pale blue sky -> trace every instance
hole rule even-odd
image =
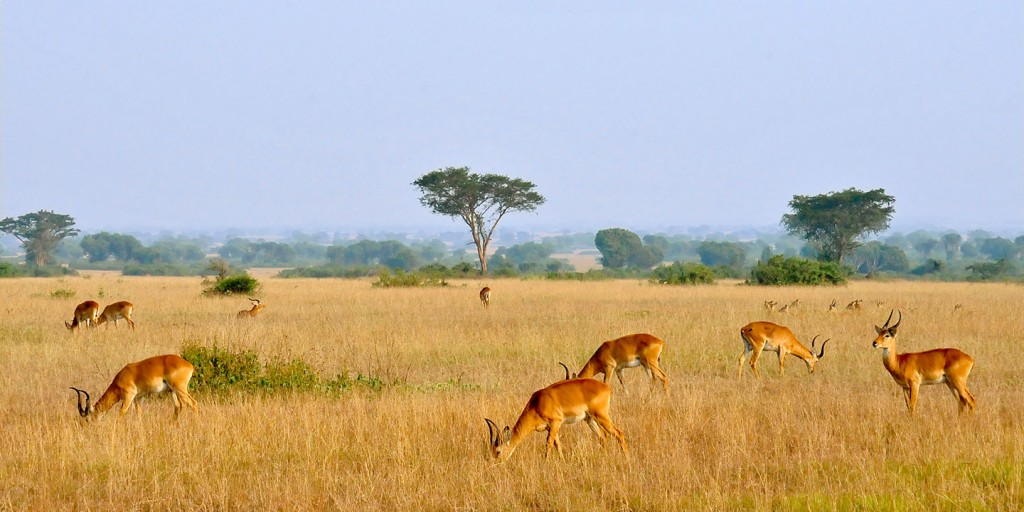
[[[6,1],[2,7],[2,166],[0,170],[0,218],[45,209],[73,215],[82,229],[254,227],[307,229],[322,227],[461,227],[420,207],[412,180],[436,167],[464,166],[533,180],[548,201],[537,213],[509,216],[507,224],[574,228],[688,226],[776,226],[793,195],[881,187],[897,198],[894,227],[921,224],[962,229],[1024,226],[1024,2],[646,2],[636,7],[617,2],[86,2]]]

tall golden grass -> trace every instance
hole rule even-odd
[[[250,306],[246,297],[206,298],[194,278],[126,278],[108,276],[0,280],[0,419],[0,509],[162,510],[311,509],[386,510],[733,510],[1016,510],[1024,507],[1024,386],[1020,352],[1024,349],[1024,286],[993,284],[856,283],[836,288],[763,288],[723,284],[706,287],[655,287],[639,281],[582,283],[488,279],[494,290],[490,309],[479,305],[479,281],[432,289],[373,289],[367,280],[263,280],[261,317],[240,322],[234,315]],[[303,358],[325,375],[357,372],[403,383],[380,391],[359,390],[341,394],[197,394],[199,414],[186,409],[175,424],[169,398],[151,398],[121,421],[114,412],[83,425],[75,411],[73,385],[100,393],[124,364],[162,353],[179,353],[187,343],[257,351],[263,358]],[[602,340],[646,331],[667,340],[661,363],[670,378],[670,399],[638,369],[626,370],[627,393],[615,382],[610,414],[630,442],[631,455],[624,457],[613,442],[602,448],[585,425],[561,429],[566,456],[543,459],[544,433],[529,437],[506,464],[487,459],[485,417],[512,424],[532,392],[563,377],[559,360],[578,370]],[[869,343],[892,307],[903,310],[899,349],[908,352],[952,345],[972,355],[977,362],[968,384],[978,401],[977,415],[958,418],[956,402],[944,385],[923,388],[916,415],[907,415],[901,394]],[[781,379],[773,353],[761,358],[762,379],[736,377],[741,325],[763,318],[787,325],[805,342],[818,333],[833,339],[813,376],[794,358]],[[102,303],[132,300],[137,331],[110,326],[71,334],[63,327],[77,303],[90,298]],[[769,314],[761,306],[765,300],[802,302],[793,314]],[[833,298],[842,304],[864,298],[861,312],[825,313]]]

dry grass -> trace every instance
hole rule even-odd
[[[476,282],[444,289],[372,289],[368,281],[265,279],[261,298],[268,307],[256,321],[236,321],[235,312],[250,307],[247,298],[203,299],[198,278],[90,278],[0,280],[0,358],[6,370],[0,374],[0,509],[164,510],[168,509],[537,510],[599,509],[1011,510],[1024,508],[1024,398],[1018,353],[1024,338],[1024,286],[860,282],[843,288],[653,287],[637,281],[590,283],[488,280],[494,292],[490,309],[480,307]],[[74,410],[72,384],[99,393],[124,363],[179,350],[187,342],[255,350],[264,357],[302,357],[326,374],[359,372],[405,383],[379,392],[358,391],[342,394],[197,396],[201,412],[187,411],[175,425],[169,398],[152,398],[121,422],[111,413],[83,427]],[[566,457],[543,460],[543,433],[529,437],[508,462],[498,465],[485,458],[485,415],[502,424],[513,422],[531,392],[561,378],[560,360],[577,370],[601,341],[634,332],[649,332],[667,340],[662,366],[672,380],[669,399],[638,370],[627,370],[628,394],[615,383],[611,414],[630,442],[631,455],[625,459],[613,442],[602,449],[587,428],[574,425],[561,430]],[[907,416],[900,393],[869,343],[891,307],[902,307],[901,351],[954,346],[974,355],[977,364],[968,384],[979,402],[976,416],[957,418],[955,400],[943,386],[924,387],[915,417]],[[761,359],[762,380],[735,378],[741,346],[737,330],[750,320],[770,318],[790,326],[805,341],[818,332],[833,339],[813,376],[794,358],[781,379],[774,356]],[[90,297],[104,304],[123,299],[136,303],[137,332],[111,328],[70,335],[62,325],[77,303]],[[767,315],[760,306],[764,299],[790,302],[798,297],[804,307],[792,315]],[[864,298],[864,311],[826,314],[832,298],[842,304]],[[52,298],[57,289],[75,290],[75,298]]]

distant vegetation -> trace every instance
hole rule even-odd
[[[797,285],[815,282],[841,282],[845,279],[898,278],[955,281],[1023,280],[1024,235],[1009,239],[978,230],[965,233],[916,231],[908,233],[889,233],[858,245],[839,267],[822,267],[814,244],[783,234],[715,234],[701,235],[637,234],[619,227],[594,233],[536,236],[521,232],[505,234],[487,261],[490,277],[532,277],[561,280],[591,280],[635,278],[666,284],[695,284],[723,278],[739,279],[758,284],[777,283],[780,278]],[[275,241],[229,238],[221,242],[208,237],[163,236],[147,244],[130,234],[103,233],[64,239],[54,252],[54,263],[36,267],[25,263],[24,255],[7,249],[0,258],[0,278],[75,274],[76,270],[116,270],[128,275],[176,276],[218,276],[210,262],[221,261],[229,267],[228,276],[240,275],[248,268],[285,267],[279,277],[347,278],[388,275],[384,282],[392,283],[398,278],[432,284],[448,279],[474,277],[480,274],[475,252],[452,238],[414,241],[397,234],[403,240],[338,239],[294,233],[290,238]],[[600,254],[592,268],[577,269],[569,262],[574,252]]]

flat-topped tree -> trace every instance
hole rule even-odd
[[[22,215],[16,218],[6,218],[0,221],[0,232],[10,234],[19,240],[26,251],[26,263],[39,267],[52,262],[54,252],[63,239],[76,236],[80,231],[74,227],[75,222],[73,217],[44,210]]]
[[[481,275],[487,272],[487,249],[499,221],[509,212],[522,211],[533,211],[545,202],[545,198],[535,191],[535,184],[526,180],[493,174],[471,174],[469,167],[448,167],[427,173],[412,183],[421,190],[420,202],[435,213],[460,219],[469,227],[481,266]]]
[[[782,224],[790,234],[805,239],[818,249],[818,259],[842,264],[845,256],[851,255],[855,249],[861,245],[860,238],[867,234],[887,230],[893,213],[895,199],[880,188],[864,192],[854,188],[850,188],[843,191],[813,196],[794,196],[789,205],[793,213],[783,215]]]

